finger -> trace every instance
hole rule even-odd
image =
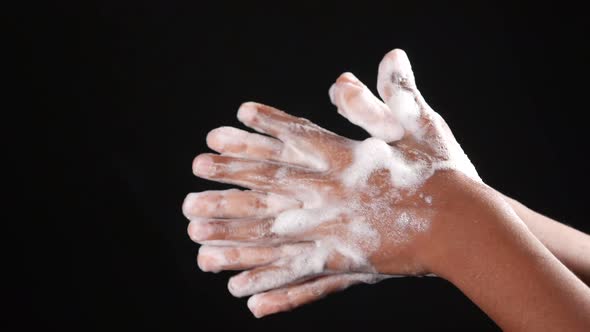
[[[422,97],[417,89],[413,72],[408,58],[405,52],[400,49],[394,49],[385,55],[379,66],[378,81],[378,91],[381,97],[393,113],[403,125],[405,130],[411,133],[419,130],[421,125],[421,116],[429,109]]]
[[[237,297],[240,297],[262,292],[272,289],[287,286],[296,282],[300,282],[323,274],[350,271],[354,266],[354,260],[349,257],[339,254],[318,246],[317,243],[309,242],[310,246],[304,248],[289,257],[281,257],[281,259],[268,265],[243,272],[229,279],[228,288],[230,293]]]
[[[303,279],[317,276],[324,272],[326,259],[325,255],[315,253],[311,254],[304,254],[276,262],[272,264],[243,272],[231,278],[228,283],[228,288],[231,294],[237,297],[241,297],[258,293],[284,286]]]
[[[334,225],[337,227],[342,225],[345,217],[346,211],[341,208],[303,208],[301,209],[293,209],[282,212],[276,216],[272,227],[272,231],[277,234],[286,237],[295,237],[310,241],[318,239],[317,237],[321,238],[322,228],[327,229]]]
[[[212,130],[207,136],[207,143],[210,148],[225,155],[258,160],[268,160],[292,164],[300,166],[318,169],[322,169],[324,161],[317,159],[314,154],[305,154],[300,151],[291,144],[286,144],[277,139],[259,134],[252,133],[232,127],[222,127]]]
[[[272,107],[252,102],[241,104],[238,114],[238,119],[246,125],[258,131],[278,138],[285,143],[286,152],[294,156],[290,157],[300,161],[306,159],[308,164],[311,164],[313,168],[320,170],[326,170],[329,166],[330,162],[347,151],[350,140],[335,134],[318,126],[306,119],[293,116]]]
[[[246,102],[240,106],[237,116],[239,120],[247,126],[265,134],[271,135],[284,141],[293,140],[309,140],[321,135],[336,135],[304,118],[296,117],[272,107],[258,103],[252,102]]]
[[[287,197],[270,193],[251,191],[245,191],[234,189],[219,191],[209,191],[188,194],[184,201],[182,210],[187,219],[202,218],[249,218],[259,217],[257,218],[272,216],[287,210],[301,207],[302,203],[294,199]]]
[[[312,249],[315,245],[312,243],[299,243],[295,244],[290,244],[272,247],[228,247],[206,246],[201,246],[198,255],[198,264],[201,270],[207,272],[218,272],[224,270],[244,270],[262,266],[275,262],[279,259],[291,257],[302,253],[306,250]]]
[[[330,97],[333,104],[338,107],[338,112],[351,122],[363,128],[373,137],[380,138],[387,142],[398,141],[403,135],[403,129],[398,120],[386,105],[379,99],[363,84],[351,73],[343,73],[331,87],[329,91]]]
[[[203,244],[219,245],[244,244],[272,244],[280,240],[283,244],[287,241],[298,241],[302,240],[311,241],[318,235],[320,227],[328,227],[332,224],[337,224],[340,219],[340,212],[336,209],[293,209],[281,213],[275,218],[254,218],[232,219],[195,218],[189,223],[187,231],[191,239],[195,242]],[[347,258],[336,253],[329,253],[325,250],[318,250],[317,259],[330,259],[335,261],[329,266],[349,266]]]
[[[234,244],[242,242],[257,243],[271,243],[271,240],[277,238],[277,235],[271,231],[272,223],[272,218],[265,218],[261,219],[195,219],[190,222],[187,230],[188,234],[193,241],[201,244],[226,245]]]
[[[209,132],[206,139],[208,147],[218,152],[227,155],[255,159],[282,161],[285,160],[278,160],[281,156],[281,152],[283,148],[283,144],[280,140],[266,136],[248,132],[243,130],[231,127],[219,127]]]
[[[256,294],[249,298],[248,303],[248,307],[255,317],[260,318],[272,314],[291,310],[298,307],[318,300],[328,295],[345,289],[353,285],[361,283],[373,283],[379,278],[371,274],[339,274],[319,277],[313,280],[264,293]]]
[[[292,195],[296,194],[296,188],[303,186],[312,186],[314,182],[320,182],[324,181],[319,173],[299,167],[293,167],[278,163],[249,160],[234,157],[210,154],[201,154],[194,159],[193,166],[193,171],[195,175],[207,179],[219,182],[237,185],[259,191],[270,192],[282,194]]]

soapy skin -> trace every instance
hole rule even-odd
[[[203,271],[247,270],[229,279],[228,289],[236,296],[252,295],[247,305],[256,317],[288,310],[359,283],[371,283],[394,276],[438,274],[452,282],[469,296],[503,328],[520,330],[527,321],[528,331],[564,325],[565,316],[571,331],[588,324],[581,316],[572,315],[570,308],[590,311],[588,290],[531,235],[522,221],[499,195],[483,183],[442,118],[427,105],[416,88],[409,61],[402,50],[394,50],[386,55],[379,67],[378,89],[382,102],[351,74],[342,74],[330,89],[330,98],[341,114],[370,133],[372,137],[361,142],[342,137],[308,121],[258,103],[244,103],[238,111],[238,120],[266,136],[227,127],[216,128],[207,137],[208,146],[221,155],[203,154],[194,159],[193,170],[196,175],[211,180],[238,185],[251,190],[212,191],[190,194],[183,205],[184,214],[191,220],[188,230],[191,239],[202,244],[198,257],[198,265]],[[506,311],[511,308],[531,308],[525,316]],[[538,303],[537,296],[553,296],[552,304]],[[493,298],[481,288],[482,284],[495,289]],[[521,273],[536,275],[535,283],[521,277]],[[478,257],[494,257],[487,262]]]
[[[426,181],[439,171],[450,170],[463,173],[475,181],[481,180],[440,116],[427,105],[417,90],[409,61],[403,51],[395,50],[386,55],[379,68],[379,91],[384,103],[350,73],[343,74],[330,89],[329,96],[341,115],[366,129],[373,137],[361,142],[345,138],[320,127],[305,119],[295,117],[268,106],[252,102],[243,104],[238,111],[238,119],[247,126],[267,136],[247,132],[236,128],[224,127],[213,130],[207,137],[208,146],[222,155],[202,154],[195,159],[193,169],[195,174],[204,178],[246,187],[253,191],[205,192],[188,196],[184,206],[185,214],[192,220],[187,231],[193,240],[204,245],[199,255],[199,266],[206,271],[253,268],[232,278],[228,286],[231,293],[237,296],[247,296],[320,276],[315,282],[326,284],[328,279],[342,287],[357,282],[374,282],[390,276],[405,275],[424,275],[432,272],[416,257],[418,243],[425,240],[431,223],[437,219],[437,198],[441,193],[431,191]],[[248,251],[242,251],[239,259],[230,259],[238,250],[233,246],[249,246]],[[249,305],[256,315],[258,302],[254,296]]]

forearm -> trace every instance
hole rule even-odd
[[[464,211],[479,211],[475,213],[466,212],[465,218],[458,220],[451,225],[438,225],[433,231],[441,243],[440,248],[431,259],[433,272],[450,281],[460,289],[505,330],[514,331],[587,331],[590,326],[590,289],[586,286],[545,248],[518,218],[500,197],[488,194],[481,195],[481,189],[477,189],[464,199],[458,199],[456,205],[466,201],[472,206],[464,207]]]
[[[590,236],[586,234],[538,213],[528,208],[519,202],[507,196],[502,195],[516,213],[525,223],[531,232],[565,265],[587,284],[590,284]]]

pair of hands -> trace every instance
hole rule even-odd
[[[234,184],[251,190],[208,191],[188,194],[182,211],[190,221],[188,232],[192,240],[202,245],[199,251],[198,264],[203,271],[246,270],[229,279],[228,289],[237,297],[253,295],[247,304],[256,317],[289,310],[355,284],[375,282],[394,275],[422,275],[441,272],[434,269],[432,253],[444,246],[437,238],[436,226],[450,223],[462,213],[450,204],[464,181],[480,183],[478,175],[442,118],[427,105],[417,89],[409,61],[405,53],[397,49],[386,54],[379,67],[378,90],[383,102],[350,73],[342,74],[329,90],[330,99],[344,117],[367,131],[372,137],[362,142],[345,138],[320,127],[305,119],[295,117],[271,107],[251,102],[243,104],[238,111],[238,120],[263,135],[228,127],[215,128],[207,137],[208,146],[220,154],[201,154],[193,162],[193,171],[197,176],[215,181]]]

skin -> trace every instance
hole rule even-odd
[[[398,169],[376,168],[365,181],[349,184],[346,180],[355,153],[363,152],[369,145],[334,134],[306,120],[257,103],[245,103],[238,112],[238,117],[245,125],[269,136],[265,136],[227,127],[215,129],[207,137],[207,144],[221,155],[203,154],[194,159],[193,168],[195,175],[211,180],[238,185],[252,190],[212,191],[188,195],[182,208],[190,222],[188,232],[194,241],[203,244],[197,260],[203,271],[247,270],[229,279],[229,290],[236,296],[254,295],[248,301],[249,309],[258,317],[291,309],[361,282],[372,283],[394,275],[422,275],[434,273],[454,283],[505,330],[584,330],[590,326],[590,290],[543,245],[531,230],[561,259],[580,275],[587,277],[589,263],[578,255],[588,247],[588,236],[550,222],[483,184],[442,118],[429,107],[418,92],[407,56],[399,49],[386,54],[380,66],[378,90],[385,103],[376,97],[350,73],[343,74],[330,89],[330,98],[341,114],[373,135],[371,144],[394,152],[396,165],[412,167],[421,165],[428,177],[411,188],[404,187],[395,176]],[[309,227],[283,232],[275,231],[280,218],[295,210]],[[350,226],[359,220],[375,232],[369,234],[370,240],[354,233]],[[550,235],[556,230],[574,241],[566,246]],[[353,248],[349,252],[329,245],[335,241]],[[400,222],[403,212],[411,217],[409,223]],[[317,211],[330,216],[319,221]],[[451,166],[445,168],[437,167],[441,162]],[[334,215],[328,214],[335,208],[339,212]],[[320,265],[310,265],[319,258]]]
[[[530,209],[521,203],[507,196],[502,195],[506,201],[516,213],[525,223],[530,231],[566,266],[588,285],[590,284],[590,257],[588,254],[590,251],[590,236],[586,234],[543,215]]]

